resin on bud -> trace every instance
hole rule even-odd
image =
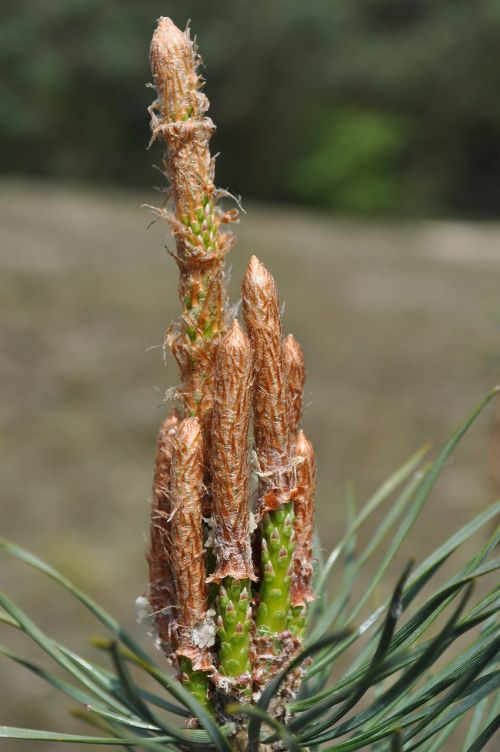
[[[174,408],[161,424],[157,439],[150,521],[150,543],[147,556],[149,568],[149,602],[162,647],[166,652],[170,651],[172,621],[174,614],[176,600],[175,585],[169,554],[170,542],[168,518],[171,512],[170,494],[169,489],[173,444],[173,440],[180,420],[178,412]]]

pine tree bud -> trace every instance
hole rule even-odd
[[[197,70],[201,62],[188,31],[182,32],[169,18],[161,17],[152,39],[150,55],[152,72],[158,99],[149,107],[153,138],[160,137],[167,147],[164,159],[165,174],[170,184],[171,206],[155,210],[158,214],[167,219],[176,243],[175,257],[180,271],[179,294],[183,309],[180,321],[168,327],[166,341],[179,366],[182,383],[178,393],[187,415],[198,417],[202,423],[205,442],[209,445],[212,404],[214,359],[216,339],[225,331],[226,283],[223,267],[225,256],[234,243],[234,236],[228,232],[220,232],[220,225],[236,220],[237,212],[224,212],[217,204],[218,195],[214,183],[214,162],[208,145],[216,127],[205,114],[209,104],[207,98],[200,90],[203,82]]]
[[[217,569],[208,581],[221,582],[226,576],[237,580],[254,579],[250,541],[248,497],[248,432],[250,417],[252,369],[252,354],[248,338],[236,320],[218,346],[215,369],[215,387],[211,439],[212,497]]]
[[[151,67],[154,81],[163,117],[169,122],[186,120],[190,117],[194,117],[202,115],[206,108],[206,99],[198,92],[201,85],[201,79],[197,72],[199,61],[195,46],[189,35],[189,31],[181,31],[169,17],[160,17],[151,41],[150,54]]]
[[[243,312],[254,355],[253,419],[256,451],[261,475],[261,487],[269,490],[261,495],[261,514],[268,509],[275,508],[289,499],[290,473],[290,435],[288,421],[289,405],[281,337],[281,327],[278,296],[273,277],[256,257],[251,257],[242,286]]]
[[[207,606],[202,519],[203,478],[203,442],[200,424],[197,418],[186,418],[180,424],[174,440],[171,469],[170,491],[172,508],[171,515],[171,561],[177,588],[177,621],[176,628],[178,645],[177,654],[190,659],[194,670],[211,670],[211,661],[207,648],[211,645],[210,636],[211,627],[207,615]]]

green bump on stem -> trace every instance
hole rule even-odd
[[[256,622],[258,628],[265,631],[276,633],[282,632],[287,629],[290,609],[290,588],[294,549],[293,536],[294,515],[292,502],[287,502],[278,508],[265,513],[262,522],[262,579],[260,593],[260,599]]]
[[[183,684],[188,690],[207,711],[212,712],[212,708],[208,693],[209,683],[208,675],[204,672],[200,671],[194,671],[190,659],[182,656],[179,659],[179,668],[183,676]]]
[[[249,580],[236,580],[227,576],[220,587],[217,602],[217,627],[220,644],[219,651],[220,673],[231,678],[236,678],[251,671],[250,652],[250,635],[252,624],[252,618],[250,606],[250,585]]]
[[[291,632],[302,640],[304,639],[307,625],[307,605],[300,605],[291,608],[288,621],[287,627]]]

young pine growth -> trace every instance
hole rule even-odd
[[[57,674],[1,646],[0,654],[20,664],[80,704],[74,714],[97,727],[99,736],[0,726],[0,739],[32,740],[174,752],[205,749],[226,752],[288,750],[442,750],[459,723],[471,711],[469,728],[450,749],[474,752],[485,749],[500,727],[497,662],[499,653],[498,586],[485,587],[488,575],[497,577],[499,530],[486,534],[479,551],[435,587],[435,574],[472,535],[489,528],[500,512],[500,501],[485,508],[416,567],[407,566],[388,598],[375,597],[380,583],[457,445],[499,388],[494,389],[460,425],[434,461],[422,466],[426,446],[407,461],[348,522],[347,529],[315,579],[313,592],[313,539],[316,472],[314,450],[301,427],[305,371],[303,352],[292,334],[282,339],[279,299],[273,276],[254,255],[250,260],[242,285],[244,331],[228,307],[224,259],[234,239],[221,228],[237,214],[220,209],[209,142],[214,129],[198,70],[200,61],[188,32],[181,32],[168,18],[160,18],[151,46],[151,64],[158,97],[150,109],[154,137],[165,142],[165,172],[170,184],[170,208],[160,210],[175,238],[175,257],[180,275],[181,318],[167,329],[166,344],[179,366],[178,406],[162,421],[156,445],[148,553],[150,618],[158,634],[157,643],[183,683],[175,681],[110,614],[54,568],[10,542],[0,539],[0,549],[53,579],[80,601],[108,632],[91,643],[109,654],[111,666],[91,663],[46,634],[6,595],[0,592],[0,623],[27,634],[57,665]],[[335,565],[337,588],[331,600],[326,596],[327,577]],[[366,523],[369,544],[357,552],[356,534]],[[371,515],[389,499],[391,507],[376,526]],[[481,581],[479,600],[468,606],[474,582]],[[188,729],[171,720],[172,714],[187,722]],[[352,604],[351,597],[361,583],[363,590]],[[342,655],[344,669],[338,672],[335,660]],[[361,612],[375,598],[372,614]],[[139,678],[145,673],[151,681],[145,688]],[[145,597],[137,600],[143,616]]]
[[[204,557],[202,511],[203,489],[203,441],[201,427],[197,418],[185,418],[179,425],[173,443],[170,484],[170,492],[172,508],[169,520],[170,559],[176,586],[174,613],[175,621],[174,631],[176,652],[184,680],[203,703],[206,703],[207,687],[206,673],[212,670],[212,658],[208,649],[213,643],[213,630],[210,623],[207,603],[206,576]]]
[[[219,669],[221,676],[234,678],[248,690],[251,685],[251,633],[253,625],[251,602],[251,582],[256,580],[253,570],[250,533],[248,439],[250,414],[252,367],[252,355],[249,339],[235,320],[228,332],[219,344],[216,358],[211,453],[214,546],[216,558],[215,570],[208,581],[221,584],[216,602],[218,637],[220,641]]]
[[[206,441],[210,436],[215,346],[218,336],[224,332],[227,302],[224,268],[224,257],[234,243],[233,234],[221,232],[221,225],[236,219],[237,212],[224,212],[216,205],[220,194],[214,186],[214,161],[210,154],[209,142],[215,130],[212,120],[205,115],[209,105],[208,100],[201,90],[203,82],[198,70],[201,61],[188,32],[181,32],[169,18],[161,17],[152,39],[150,52],[152,73],[158,97],[150,108],[153,139],[162,139],[166,147],[164,162],[165,175],[169,182],[172,202],[171,209],[159,211],[168,221],[176,243],[175,257],[180,273],[179,292],[182,308],[180,321],[167,330],[167,343],[179,366],[182,383],[178,395],[188,415],[201,419]]]
[[[292,479],[289,389],[286,381],[278,297],[274,279],[257,258],[252,256],[242,286],[243,312],[254,353],[253,419],[256,454],[259,468],[258,516],[261,520],[262,548],[261,566],[262,580],[257,617],[257,624],[260,636],[279,634],[286,629],[290,604],[290,587],[292,570],[294,523]]]
[[[305,371],[301,348],[293,337],[282,338],[278,293],[273,277],[255,256],[251,257],[242,287],[243,316],[247,334],[236,320],[230,321],[223,259],[233,244],[233,236],[220,228],[237,215],[223,210],[216,204],[222,193],[214,187],[214,163],[208,145],[215,126],[205,113],[209,102],[201,91],[200,60],[188,32],[181,32],[168,18],[161,18],[151,42],[151,65],[158,98],[150,108],[153,137],[162,139],[166,147],[164,166],[170,185],[171,207],[157,211],[167,219],[176,243],[175,257],[180,273],[181,317],[167,329],[166,344],[179,365],[181,384],[177,392],[181,411],[168,421],[168,450],[157,450],[151,526],[149,598],[161,644],[170,661],[177,662],[181,678],[202,701],[220,707],[217,696],[233,695],[248,703],[266,684],[297,652],[305,633],[307,603],[311,598],[314,461],[298,442]],[[253,424],[255,468],[250,463],[249,425]],[[300,563],[293,557],[299,540],[298,556],[307,557]],[[250,485],[257,486],[257,498],[250,498]]]

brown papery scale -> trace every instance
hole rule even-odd
[[[314,513],[316,482],[316,464],[313,446],[306,436],[303,430],[299,430],[295,450],[297,465],[296,469],[298,494],[294,501],[295,519],[294,526],[295,536],[294,569],[292,579],[291,594],[292,606],[301,606],[314,599],[312,588],[313,564],[313,551]]]
[[[212,664],[205,638],[207,631],[207,604],[202,524],[203,468],[203,439],[199,420],[195,418],[186,418],[180,424],[173,443],[170,486],[171,506],[171,562],[177,589],[177,606],[176,623],[177,655],[189,658],[195,671],[210,670]]]
[[[252,354],[249,339],[235,320],[218,347],[215,371],[215,384],[212,426],[212,447],[211,454],[213,515],[217,564],[216,569],[209,581],[219,582],[227,576],[237,580],[256,579],[253,572],[249,525],[248,490],[249,473],[248,460],[248,433],[250,417],[252,374]]]
[[[290,422],[289,426],[293,444],[295,442],[299,428],[302,415],[303,403],[303,393],[306,373],[304,355],[301,347],[299,343],[293,335],[289,333],[283,342],[283,346],[285,369],[289,392],[290,406]]]
[[[253,420],[256,452],[259,465],[261,489],[268,489],[268,493],[261,493],[261,514],[289,500],[290,476],[290,455],[289,402],[281,337],[281,325],[278,296],[274,278],[256,257],[252,255],[243,281],[242,290],[243,312],[254,355]]]
[[[179,422],[178,410],[173,409],[162,423],[158,434],[154,469],[153,490],[150,519],[150,543],[147,557],[149,568],[149,601],[162,647],[168,653],[171,641],[171,627],[176,601],[175,587],[169,554],[169,525],[168,521],[171,511],[169,487],[172,456],[173,441]]]

